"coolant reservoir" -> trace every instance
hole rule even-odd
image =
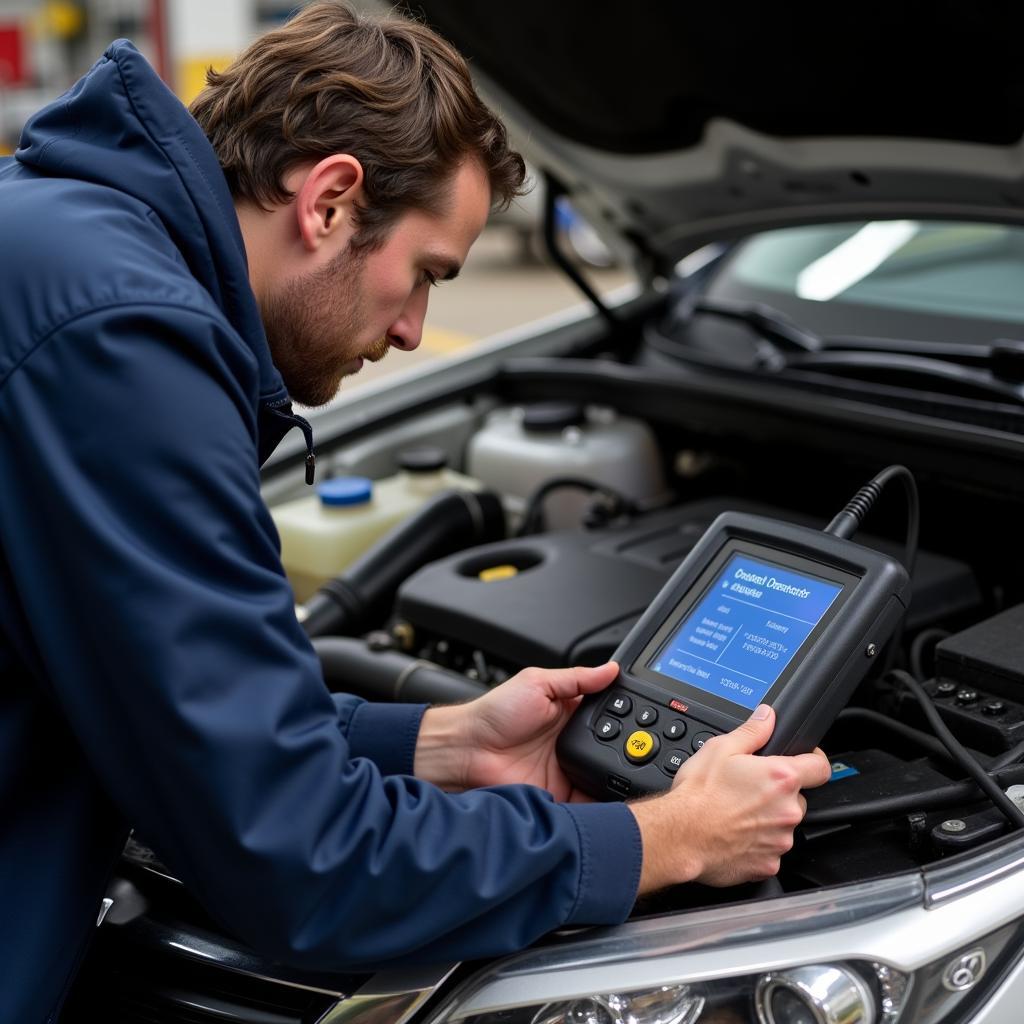
[[[556,477],[581,478],[610,487],[637,503],[655,503],[665,497],[665,483],[656,441],[650,428],[640,420],[618,415],[614,410],[566,402],[545,402],[518,408],[504,408],[493,411],[468,445],[467,471],[486,486],[505,496],[511,512],[521,512],[526,500],[541,485]],[[546,523],[553,528],[578,526],[590,497],[578,491],[568,490],[553,494],[544,504]]]
[[[335,477],[317,485],[315,494],[275,506],[270,510],[281,540],[281,559],[298,601],[303,603],[325,583],[339,574],[383,534],[416,510],[429,498],[440,491],[453,488],[476,491],[482,489],[481,482],[447,468],[445,453],[439,449],[422,448],[406,451],[399,456],[400,473],[377,480],[357,476]]]

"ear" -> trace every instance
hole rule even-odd
[[[335,154],[320,161],[310,169],[295,191],[294,207],[298,230],[303,246],[312,253],[329,241],[338,252],[345,246],[355,231],[355,200],[361,196],[364,175],[361,163],[350,154]]]

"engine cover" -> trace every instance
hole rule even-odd
[[[713,520],[724,510],[749,512],[807,525],[817,525],[811,518],[747,501],[723,498],[700,501],[645,516],[629,525],[597,531],[567,530],[488,544],[431,563],[408,578],[398,591],[396,610],[399,617],[425,633],[477,649],[510,667],[600,664],[607,659]],[[976,607],[981,598],[969,567],[944,557],[920,551],[913,580],[914,594],[908,619],[908,628],[918,628],[937,618]],[[858,541],[899,556],[901,546],[861,535]]]

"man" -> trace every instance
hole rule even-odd
[[[824,782],[829,768],[820,753],[794,758],[752,758],[773,729],[769,708],[689,761],[670,794],[630,806],[577,802],[554,757],[554,740],[582,695],[608,685],[616,667],[525,672],[482,699],[457,708],[378,706],[326,693],[315,656],[296,621],[272,523],[260,497],[258,468],[286,430],[298,424],[288,401],[325,402],[363,360],[418,345],[431,284],[456,275],[493,204],[507,202],[522,185],[522,162],[471,87],[463,60],[432,33],[412,23],[366,21],[338,2],[318,2],[255,44],[196,100],[191,118],[128,43],[116,43],[82,81],[29,121],[15,158],[0,162],[0,697],[0,1018],[49,1021],[92,933],[106,881],[130,826],[136,826],[214,916],[265,954],[305,968],[358,968],[396,961],[441,961],[509,952],[559,924],[618,923],[639,893],[691,879],[722,885],[773,874],[805,807],[799,788]]]

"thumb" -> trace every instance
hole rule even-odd
[[[719,744],[719,749],[728,744],[731,753],[752,754],[763,747],[771,736],[775,722],[775,712],[768,704],[760,704],[746,721],[724,737],[723,742]]]
[[[536,670],[541,674],[543,683],[551,697],[555,699],[567,699],[599,691],[605,689],[618,675],[618,664],[609,662],[597,667],[575,667],[566,669]]]

